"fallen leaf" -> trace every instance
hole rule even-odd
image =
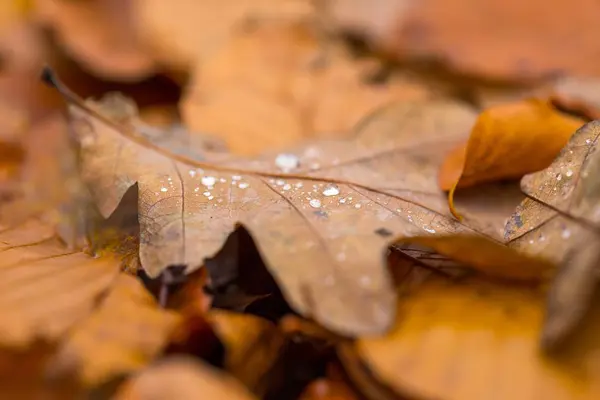
[[[56,369],[74,363],[81,363],[78,373],[82,382],[87,386],[95,387],[107,382],[112,378],[133,372],[149,364],[167,344],[170,334],[175,328],[179,320],[177,315],[158,308],[153,298],[134,277],[122,273],[110,286],[110,291],[92,314],[77,325],[65,338],[53,362]]]
[[[435,181],[436,161],[444,147],[462,139],[474,120],[474,112],[468,107],[445,101],[399,103],[379,111],[360,124],[353,141],[323,141],[284,153],[269,154],[252,161],[186,149],[161,147],[134,125],[113,121],[103,116],[103,104],[84,103],[59,83],[53,82],[70,101],[72,116],[80,121],[74,128],[82,144],[82,173],[103,216],[108,217],[116,210],[124,193],[136,182],[139,192],[140,262],[151,278],[170,265],[186,265],[189,272],[201,265],[203,260],[217,252],[237,223],[247,228],[266,264],[294,309],[313,318],[330,329],[350,335],[378,333],[386,329],[392,321],[395,294],[383,262],[385,250],[394,239],[427,234],[477,234],[475,230],[450,218]]]
[[[106,292],[119,273],[119,261],[110,257],[94,259],[80,252],[67,251],[55,237],[53,227],[36,220],[31,220],[17,227],[1,229],[0,234],[0,251],[2,255],[0,266],[2,289],[0,300],[2,307],[2,316],[0,320],[1,341],[4,346],[11,347],[25,348],[36,339],[43,339],[51,342],[59,339],[76,323],[88,315],[95,307],[99,297]]]
[[[158,309],[156,303],[136,279],[120,272],[120,261],[115,257],[107,255],[96,259],[80,252],[68,251],[55,237],[53,227],[38,220],[31,220],[19,226],[0,230],[0,250],[2,257],[0,272],[2,283],[0,330],[2,334],[1,345],[11,349],[25,350],[40,339],[52,344],[62,342],[48,358],[47,364],[56,376],[74,373],[78,380],[87,387],[98,385],[122,373],[129,372],[148,363],[167,341],[178,319],[173,315]]]
[[[35,17],[39,22],[53,30],[59,42],[73,59],[77,60],[83,67],[95,74],[111,80],[138,81],[155,73],[158,67],[150,52],[139,39],[136,34],[134,10],[130,1],[114,0],[93,0],[82,3],[62,0],[36,0],[35,5]]]
[[[163,360],[157,364],[148,368],[124,384],[115,396],[115,400],[168,400],[173,399],[184,400],[211,399],[218,400],[222,399],[233,400],[252,400],[256,398],[234,379],[215,369],[190,358],[174,357]]]
[[[402,61],[434,60],[451,71],[460,75],[468,74],[493,80],[529,81],[555,77],[559,74],[581,76],[598,76],[600,57],[596,52],[596,38],[599,32],[593,18],[600,10],[598,3],[593,0],[579,0],[575,3],[565,0],[553,2],[551,7],[543,0],[528,2],[526,6],[517,0],[489,0],[484,3],[474,0],[467,0],[414,2],[399,0],[355,0],[331,2],[330,12],[335,24],[339,27],[363,34],[373,46]],[[474,9],[480,17],[473,18]],[[530,17],[534,12],[537,16],[535,20]]]
[[[529,196],[518,208],[506,225],[506,238],[510,247],[526,253],[541,256],[563,265],[550,292],[549,306],[543,341],[544,345],[549,348],[563,341],[580,322],[592,299],[597,280],[597,258],[593,245],[598,239],[597,227],[598,221],[598,200],[599,196],[597,172],[600,161],[597,149],[597,140],[600,133],[600,123],[594,121],[585,125],[576,132],[552,164],[544,170],[525,176],[521,181],[522,190]]]
[[[333,138],[346,136],[355,124],[367,114],[394,100],[415,100],[427,97],[429,93],[422,87],[401,76],[393,75],[384,83],[369,82],[367,75],[374,67],[381,69],[377,62],[353,60],[338,45],[324,50],[320,34],[309,23],[272,21],[239,32],[228,41],[218,53],[197,67],[190,89],[182,105],[183,118],[190,128],[199,132],[209,132],[225,139],[232,152],[246,155],[262,153],[267,149],[277,149],[296,144],[306,138]]]
[[[525,101],[493,107],[481,113],[473,128],[467,144],[459,147],[448,155],[440,169],[439,184],[443,190],[449,190],[449,205],[454,215],[460,217],[453,204],[454,190],[490,181],[519,178],[525,174],[547,167],[572,135],[585,121],[564,115],[553,109],[548,101],[537,99],[530,99]]]
[[[354,350],[376,379],[392,388],[399,394],[412,398],[462,399],[504,398],[517,399],[543,398],[548,399],[592,399],[598,397],[598,347],[596,338],[598,334],[598,308],[594,312],[594,319],[590,319],[591,326],[578,339],[574,346],[552,360],[539,353],[538,339],[543,317],[545,294],[541,290],[519,285],[505,285],[486,280],[473,279],[456,282],[432,275],[425,283],[411,291],[400,301],[396,326],[386,337],[359,339]]]
[[[254,393],[260,397],[264,396],[269,387],[268,375],[274,368],[285,343],[285,338],[275,325],[261,318],[251,315],[234,313],[225,311],[213,310],[208,313],[206,317],[225,347],[225,355],[224,366],[225,370],[235,377]]]
[[[310,17],[313,11],[311,2],[307,0],[236,0],[225,3],[213,0],[207,0],[200,2],[192,2],[185,0],[177,0],[168,6],[160,0],[133,1],[132,15],[135,15],[137,33],[154,51],[154,55],[163,63],[179,68],[187,68],[197,62],[209,60],[223,45],[235,29],[247,21],[266,19],[287,20],[297,20]]]
[[[455,261],[462,262],[472,268],[490,276],[514,280],[531,281],[539,281],[544,279],[555,269],[555,265],[546,259],[533,257],[529,258],[500,243],[491,241],[482,236],[472,236],[450,235],[448,236],[418,236],[402,239],[403,243],[416,244],[434,250],[434,253],[445,256]],[[478,252],[473,252],[472,248],[477,248]]]

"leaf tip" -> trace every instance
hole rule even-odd
[[[456,191],[457,184],[455,184],[450,190],[448,194],[448,203],[449,209],[451,213],[458,221],[462,222],[463,218],[462,216],[455,207],[454,202],[454,198],[453,200],[455,189]]]

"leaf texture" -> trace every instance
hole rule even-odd
[[[145,130],[127,120],[115,121],[104,116],[106,105],[90,102],[84,104],[65,88],[58,86],[72,102],[70,109],[75,121],[75,130],[82,144],[82,173],[104,218],[114,213],[127,190],[136,184],[139,192],[137,210],[140,226],[140,261],[150,276],[156,276],[168,265],[186,265],[190,271],[200,266],[204,258],[214,255],[237,224],[243,224],[252,235],[263,258],[294,308],[333,329],[349,334],[372,334],[386,329],[394,318],[395,293],[383,261],[386,248],[397,238],[431,234],[477,234],[486,226],[468,218],[461,224],[448,215],[444,197],[437,187],[435,177],[441,153],[464,139],[477,114],[469,107],[443,100],[396,103],[375,113],[358,125],[353,140],[320,141],[276,154],[269,154],[250,160],[229,157],[177,147],[162,147],[144,134]]]

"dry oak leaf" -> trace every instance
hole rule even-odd
[[[572,347],[551,360],[539,353],[538,337],[542,321],[545,295],[541,290],[519,285],[503,285],[489,280],[473,279],[456,282],[432,275],[423,284],[408,292],[399,303],[396,327],[384,338],[361,338],[356,344],[355,351],[376,380],[400,394],[412,398],[452,400],[487,399],[497,398],[518,400],[536,398],[552,400],[594,399],[599,396],[598,330],[598,309],[594,310],[592,325]]]
[[[393,100],[415,100],[427,97],[427,90],[395,74],[385,83],[370,83],[368,74],[376,73],[377,62],[354,60],[339,47],[324,48],[319,35],[310,24],[299,22],[293,24],[277,21],[259,23],[247,31],[238,31],[215,56],[197,66],[190,89],[181,106],[185,123],[194,131],[209,132],[225,139],[232,152],[246,155],[262,153],[267,149],[277,149],[296,144],[306,138],[332,138],[345,136],[359,120],[369,113]]]
[[[48,358],[48,367],[56,373],[75,373],[82,384],[94,386],[118,375],[144,365],[162,348],[177,320],[175,316],[160,309],[136,278],[120,273],[120,260],[110,256],[95,258],[80,252],[68,251],[55,237],[53,227],[38,220],[30,220],[21,225],[0,230],[0,251],[2,258],[0,265],[1,290],[0,303],[3,311],[0,317],[1,345],[12,349],[27,349],[40,339],[50,343],[62,342],[56,349],[56,353]]]
[[[580,119],[561,114],[552,107],[548,101],[539,99],[529,99],[524,101],[496,106],[481,113],[471,132],[468,142],[452,151],[446,158],[440,169],[439,178],[440,188],[450,191],[448,198],[450,207],[454,215],[459,216],[453,204],[454,191],[459,188],[463,188],[490,181],[519,178],[525,174],[543,169],[549,165],[574,132],[586,122]]]
[[[172,357],[160,361],[156,364],[149,367],[125,383],[119,390],[115,397],[116,400],[169,400],[173,399],[184,400],[212,399],[217,400],[256,400],[257,398],[250,393],[235,379],[219,371],[192,358],[180,357]]]
[[[526,81],[534,79],[555,77],[559,73],[583,76],[597,76],[600,71],[600,56],[596,51],[596,39],[600,32],[594,18],[600,11],[600,5],[594,0],[560,0],[553,2],[551,7],[543,0],[529,1],[525,7],[519,0],[488,0],[482,3],[478,0],[435,0],[424,2],[413,2],[401,0],[353,0],[349,1],[333,1],[337,6],[331,8],[333,17],[338,21],[336,25],[363,33],[378,47],[402,60],[436,60],[459,74],[470,74],[491,79]],[[477,18],[472,14],[477,9]]]
[[[579,323],[588,308],[596,289],[598,261],[599,256],[594,245],[599,239],[598,228],[600,216],[598,180],[600,167],[600,156],[598,150],[598,138],[600,134],[600,122],[594,121],[585,125],[576,132],[552,164],[546,169],[522,178],[521,187],[528,197],[517,209],[506,225],[505,237],[510,247],[535,256],[542,256],[562,266],[560,271],[550,292],[549,307],[543,340],[546,346],[551,347],[570,334]]]
[[[260,158],[248,160],[218,155],[213,163],[213,154],[204,152],[202,158],[194,158],[192,148],[185,153],[158,145],[126,121],[117,122],[103,116],[102,104],[82,101],[55,80],[58,87],[71,103],[70,110],[77,123],[73,127],[81,142],[82,173],[103,216],[108,217],[118,208],[125,193],[136,184],[139,193],[137,209],[140,226],[140,260],[143,267],[152,278],[171,265],[186,265],[188,272],[199,267],[205,258],[214,256],[238,223],[245,226],[255,240],[259,251],[292,307],[329,328],[349,335],[378,333],[389,327],[394,317],[395,292],[384,264],[386,249],[394,238],[438,234],[477,234],[476,230],[451,218],[435,179],[440,153],[461,141],[476,117],[469,107],[446,101],[400,103],[383,109],[359,125],[353,141],[324,141],[278,154],[267,154]]]
[[[232,0],[225,2],[214,0],[195,1],[177,0],[167,3],[160,0],[133,0],[132,13],[135,17],[137,31],[139,35],[153,50],[154,54],[162,63],[178,68],[187,68],[197,63],[208,61],[226,43],[233,31],[248,22],[262,19],[297,20],[309,17],[313,14],[312,2],[308,0]]]
[[[82,2],[74,2],[66,0],[36,0],[34,15],[39,22],[50,27],[55,33],[59,42],[73,59],[92,73],[111,80],[134,81],[142,80],[154,73],[157,69],[156,63],[149,51],[137,36],[135,10],[132,4],[132,0],[93,0]]]

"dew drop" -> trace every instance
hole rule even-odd
[[[428,232],[431,233],[436,233],[436,230],[427,226],[423,226],[423,229]]]
[[[189,173],[190,177],[193,177],[191,178],[195,177],[196,173],[198,173],[194,170],[189,170]]]
[[[201,178],[201,183],[206,186],[213,186],[216,182],[216,178],[211,176],[205,176]]]
[[[227,181],[225,178],[221,178],[220,177],[219,182],[224,183],[228,182]]]
[[[214,195],[213,197],[212,195],[208,197],[208,200],[210,200],[214,199]]]
[[[285,184],[282,189],[285,191],[287,191],[291,189],[291,185],[289,184]]]
[[[233,175],[232,178],[233,181],[237,181],[241,180],[241,176],[237,175]]]
[[[591,139],[586,139],[585,142],[587,144],[591,144],[592,140],[591,142]]]
[[[169,190],[165,187],[161,187],[161,192],[166,192]]]
[[[356,203],[358,204],[355,204],[355,208],[357,209],[361,208],[362,205],[360,203]]]
[[[311,199],[309,202],[310,206],[314,208],[319,208],[321,205],[321,201],[317,199]]]
[[[168,181],[172,181],[172,178],[170,177],[167,178]]]
[[[207,191],[206,190],[203,194],[204,196],[209,197],[211,194],[211,192]]]
[[[533,244],[535,242],[533,240],[529,240],[529,244]]]
[[[312,170],[316,170],[320,168],[320,164],[315,162],[310,165],[310,169]]]
[[[325,196],[334,196],[339,194],[341,192],[340,191],[337,185],[333,184],[328,184],[324,189],[322,193]]]
[[[194,192],[198,192],[199,191],[199,187],[196,187],[194,190]]]
[[[294,185],[296,188],[301,188],[303,187],[303,183],[301,182],[299,182]]]
[[[299,165],[299,160],[297,156],[293,154],[287,153],[282,153],[277,156],[275,160],[275,164],[283,171],[289,171],[298,167]]]
[[[539,241],[545,241],[545,237],[544,235],[540,233],[539,237]]]
[[[250,185],[251,184],[244,182],[242,182],[238,184],[238,187],[241,189],[245,189],[249,187]]]
[[[346,199],[345,198],[341,198],[340,200],[339,198],[339,203],[342,204],[346,203]]]
[[[564,239],[568,239],[571,235],[571,233],[569,229],[563,228],[562,232],[561,233],[561,237]]]
[[[567,170],[565,174],[567,177],[571,177],[573,175],[573,171],[570,169],[568,170]]]
[[[408,221],[412,223],[413,221],[413,220],[412,216],[409,215],[407,219],[408,219]]]
[[[557,181],[561,181],[562,179],[562,175],[561,173],[557,173],[556,176],[555,175]]]
[[[275,184],[279,186],[283,186],[285,183],[285,181],[281,179],[279,179],[275,181]]]

